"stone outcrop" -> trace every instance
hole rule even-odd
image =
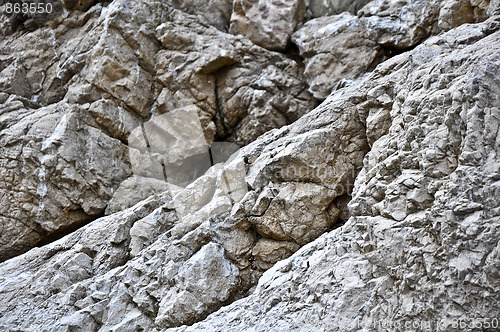
[[[222,31],[228,31],[233,5],[233,0],[182,0],[172,0],[170,2],[173,7],[189,14],[196,15],[198,19],[211,25]]]
[[[389,57],[393,51],[407,49],[412,47],[436,31],[436,25],[440,12],[441,0],[434,1],[421,0],[412,2],[402,1],[377,1],[371,2],[358,11],[358,17],[350,13],[316,18],[305,23],[292,37],[293,42],[298,46],[301,54],[305,59],[306,68],[305,73],[310,86],[310,90],[317,99],[325,99],[338,84],[340,88],[347,83],[360,77],[365,73],[373,69],[376,65]],[[448,19],[442,16],[442,20]]]
[[[316,17],[332,15],[348,12],[354,14],[370,1],[368,0],[290,0],[280,1],[260,0],[256,1],[250,0],[234,0],[233,9],[229,31],[234,34],[240,34],[245,36],[253,42],[258,45],[271,50],[277,50],[282,51],[286,49],[290,46],[290,40],[292,33],[302,25],[305,21],[311,17]]]
[[[413,47],[430,35],[445,31],[466,23],[475,23],[483,21],[488,17],[487,10],[493,11],[496,5],[487,1],[457,1],[453,0],[445,1],[438,0],[428,1],[372,1],[358,11],[357,17],[350,13],[321,17],[308,21],[292,35],[292,41],[299,47],[300,53],[305,59],[305,74],[308,80],[310,92],[318,99],[323,100],[334,90],[349,84],[374,68],[378,64],[394,54]]]
[[[473,23],[482,21],[487,18],[487,10],[491,1],[471,1],[467,0],[461,1],[456,1],[446,0],[442,6],[439,15],[439,27],[444,30],[448,30],[466,23]]]
[[[85,123],[86,115],[76,108],[66,103],[60,103],[44,107],[37,107],[28,100],[12,95],[1,106],[0,156],[1,160],[0,175],[3,180],[0,185],[1,205],[0,259],[6,259],[48,239],[53,235],[66,232],[82,225],[102,215],[113,193],[123,179],[132,173],[127,161],[127,149],[120,141]]]
[[[290,40],[291,35],[298,25],[302,23],[305,17],[306,11],[306,2],[302,0],[272,1],[266,0],[250,1],[252,0],[235,0],[233,12],[231,19],[230,31],[235,34],[240,34],[244,35],[257,45],[274,50],[285,50]]]
[[[453,332],[461,322],[499,316],[500,18],[498,1],[373,1],[358,11],[311,19],[292,36],[305,59],[305,71],[299,58],[257,46],[245,36],[227,33],[227,1],[157,2],[152,0],[117,1],[85,5],[28,29],[23,22],[0,40],[0,330],[17,331],[259,331],[397,330],[400,326],[418,326],[415,330],[437,329],[436,323]],[[276,24],[275,18],[266,17],[249,4],[253,16],[245,16],[263,24]],[[345,63],[329,58],[328,48],[339,47]],[[41,56],[27,50],[41,36]],[[285,38],[307,18],[307,11]]]
[[[144,177],[137,175],[133,175],[122,182],[113,197],[108,203],[105,212],[106,215],[113,214],[131,207],[140,202],[146,197],[162,193],[170,189],[165,181],[150,177]]]
[[[309,0],[308,8],[312,16],[312,17],[316,17],[334,15],[340,14],[344,12],[349,12],[355,14],[365,5],[371,1],[369,0]]]
[[[54,301],[47,306],[57,306],[49,316],[32,317],[16,323],[5,315],[6,328],[17,324],[24,327],[44,326],[49,319],[54,329],[77,327],[92,329],[130,328],[136,324],[146,329],[168,327],[194,323],[220,307],[226,302],[242,296],[254,285],[263,271],[332,227],[341,213],[336,200],[349,194],[368,148],[364,131],[356,107],[340,109],[358,96],[347,95],[334,105],[326,105],[296,121],[295,125],[263,136],[255,142],[243,148],[224,165],[215,167],[183,189],[140,203],[129,209],[97,220],[55,243],[9,260],[6,266],[19,265],[26,257],[39,263],[37,270],[25,270],[26,282],[23,287],[12,279],[7,270],[2,280],[5,297],[12,301],[16,293],[25,291],[31,295],[22,298],[38,307],[49,295]],[[75,255],[84,257],[86,275],[73,275],[73,260],[59,275],[38,275],[39,271],[58,271],[61,264]],[[63,286],[38,294],[32,286],[52,282],[55,277],[64,281]],[[73,291],[70,282],[83,291],[80,301],[66,303],[62,300]],[[135,307],[139,300],[141,304],[130,312],[129,305]],[[22,316],[14,310],[11,318]],[[102,232],[115,235],[109,237],[101,236]],[[312,159],[308,151],[317,151]],[[15,307],[22,310],[24,303]],[[46,255],[55,251],[60,254]]]
[[[268,130],[278,127],[294,121],[316,105],[315,99],[308,93],[301,68],[293,61],[280,54],[271,52],[256,46],[243,38],[222,33],[214,29],[210,29],[178,12],[173,14],[171,22],[162,24],[157,28],[156,33],[164,48],[156,56],[156,72],[162,85],[162,90],[157,101],[160,112],[192,104],[197,105],[200,109],[200,119],[205,130],[207,141],[212,141],[215,136],[228,139],[242,145],[247,144]]]
[[[317,102],[308,91],[301,67],[294,61],[281,54],[265,50],[244,39],[222,32],[208,24],[222,21],[211,22],[172,7],[178,7],[195,14],[208,15],[203,6],[217,7],[227,14],[227,3],[222,1],[175,4],[146,1],[115,1],[104,7],[100,2],[89,8],[80,2],[69,12],[42,23],[31,33],[21,23],[1,41],[0,90],[2,100],[1,131],[1,174],[4,181],[0,185],[2,206],[0,244],[0,261],[13,256],[70,231],[103,215],[107,205],[122,181],[132,175],[127,146],[130,132],[151,118],[184,107],[196,108],[208,144],[216,139],[232,141],[244,146],[266,131],[292,122],[316,106]],[[144,190],[144,195],[136,195],[138,200],[146,198],[150,190]],[[14,19],[3,12],[2,18]],[[118,211],[111,206],[108,211]]]
[[[211,331],[221,329],[232,331],[259,331],[270,327],[274,330],[394,330],[405,326],[409,329],[460,331],[464,325],[486,327],[481,318],[491,324],[498,315],[498,239],[500,228],[498,195],[499,159],[499,82],[500,58],[497,51],[500,43],[500,17],[495,17],[482,24],[459,27],[381,65],[368,77],[347,90],[354,91],[374,82],[394,81],[393,97],[394,103],[389,113],[392,123],[374,143],[357,178],[350,207],[352,216],[345,225],[324,235],[301,249],[290,258],[280,262],[264,274],[253,294],[226,307],[197,324],[168,331]]]

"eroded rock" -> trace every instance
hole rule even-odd
[[[265,133],[221,163],[186,181],[166,185],[167,190],[126,209],[98,219],[60,239],[0,264],[0,327],[6,330],[207,330],[298,330],[373,329],[390,313],[398,323],[459,319],[474,311],[484,318],[495,313],[498,290],[498,145],[498,73],[499,18],[455,28],[377,66],[373,72],[330,95],[318,108],[302,116],[295,104],[308,105],[312,99],[299,97],[304,91],[297,62],[254,45],[242,37],[225,34],[177,10],[168,10],[156,1],[133,1],[114,3],[88,19],[104,39],[124,45],[126,62],[109,54],[100,39],[92,39],[91,52],[118,69],[118,80],[107,80],[98,88],[84,56],[58,97],[48,106],[42,101],[14,95],[15,90],[0,93],[3,110],[0,116],[3,161],[6,178],[6,196],[27,190],[27,198],[13,197],[2,201],[2,215],[32,206],[32,210],[62,216],[73,208],[97,217],[111,198],[111,188],[116,190],[138,163],[130,155],[114,156],[126,150],[125,143],[144,153],[142,172],[161,159],[182,165],[187,156],[180,152],[200,147],[207,149],[214,134],[241,143],[261,129],[245,131],[240,128],[266,126],[275,106],[281,115],[298,116],[293,124]],[[351,22],[396,20],[390,13],[407,13],[411,28],[401,32],[374,31],[379,43],[404,47],[433,32],[437,15],[419,29],[407,2],[379,1],[369,4],[362,18],[341,15]],[[127,67],[136,64],[146,73],[148,90],[141,96],[122,96],[113,89],[133,90],[134,73]],[[171,127],[182,112],[189,112],[196,121],[184,121],[194,142],[187,141]],[[7,72],[29,81],[29,69],[16,63]],[[330,231],[338,219],[348,219],[345,206],[351,194],[349,221],[340,228]],[[40,221],[40,227],[59,227],[51,217]],[[171,177],[151,166],[150,172],[164,181]],[[132,197],[116,204],[120,210],[140,198]],[[182,103],[185,94],[188,104],[170,107],[166,101]],[[146,142],[161,130],[169,134]],[[240,105],[251,105],[251,110],[240,113]],[[134,191],[125,182],[121,188],[126,192]],[[183,83],[175,91],[175,76]],[[141,106],[142,100],[151,100],[150,106]],[[218,159],[214,152],[209,163]]]
[[[292,37],[293,42],[298,46],[301,54],[305,59],[306,68],[305,73],[310,85],[309,89],[317,99],[325,99],[336,86],[342,87],[342,82],[357,79],[391,55],[391,50],[401,50],[409,48],[415,45],[435,31],[440,8],[440,1],[372,1],[359,11],[358,17],[348,13],[332,16],[322,17],[308,21]]]
[[[412,51],[389,60],[356,85],[332,95],[331,100],[347,90],[356,90],[375,81],[394,80],[398,82],[390,112],[391,124],[385,135],[379,137],[366,157],[363,170],[357,178],[350,207],[352,216],[345,225],[324,235],[300,249],[290,258],[280,262],[264,273],[252,295],[219,310],[200,323],[167,331],[260,330],[272,324],[282,330],[343,330],[378,329],[390,326],[418,326],[431,329],[438,324],[451,331],[461,330],[457,323],[472,311],[481,316],[496,315],[496,296],[483,296],[486,289],[489,295],[499,293],[497,268],[494,259],[498,256],[499,210],[497,197],[499,160],[498,93],[500,86],[495,76],[500,67],[497,49],[500,42],[500,19],[496,16],[482,24],[464,25],[438,37],[434,37]],[[496,97],[483,98],[491,93]]]
[[[313,108],[317,102],[307,91],[300,66],[283,55],[257,47],[248,40],[221,32],[199,17],[185,13],[203,14],[203,4],[194,1],[192,6],[140,0],[118,1],[108,3],[86,1],[66,2],[68,12],[53,17],[31,30],[10,31],[11,35],[1,39],[0,89],[2,96],[2,163],[5,195],[2,200],[5,222],[1,241],[8,252],[0,255],[4,259],[62,235],[102,215],[120,183],[131,175],[129,139],[135,129],[164,114],[185,108],[197,111],[207,146],[216,139],[233,141],[241,145],[247,144],[266,131],[290,123]],[[109,210],[114,212],[147,197],[151,190],[138,190],[127,204],[113,201]],[[207,4],[208,8],[220,8],[226,16],[228,3],[217,1]]]
[[[271,1],[267,0],[250,1],[246,0],[235,0],[231,20],[230,31],[235,34],[241,34],[247,37],[253,42],[258,45],[271,50],[284,50],[288,45],[291,35],[297,26],[303,22],[306,12],[306,2],[302,0]]]
[[[158,100],[158,108],[163,112],[195,103],[200,109],[200,116],[207,140],[211,142],[215,136],[228,139],[242,145],[247,144],[268,130],[282,126],[296,120],[316,105],[316,101],[307,91],[307,86],[303,81],[302,70],[295,62],[279,54],[267,51],[254,45],[244,38],[231,36],[205,27],[194,21],[189,20],[178,12],[172,14],[172,22],[161,25],[157,30],[157,35],[165,49],[157,54],[156,72],[163,88]]]
[[[312,17],[316,17],[334,15],[340,14],[344,12],[349,12],[355,14],[365,5],[371,1],[371,0],[313,0],[309,0],[308,8],[311,13]]]
[[[72,110],[70,105],[62,103],[37,109],[26,108],[23,103],[15,98],[10,98],[3,104],[2,123],[3,129],[0,134],[2,173],[2,204],[1,221],[2,227],[0,256],[2,260],[23,252],[54,234],[60,233],[81,225],[102,215],[113,190],[117,188],[120,182],[130,175],[131,171],[127,161],[127,150],[119,141],[84,123],[79,109]]]

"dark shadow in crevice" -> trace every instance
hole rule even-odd
[[[287,48],[282,52],[286,57],[292,60],[297,63],[297,64],[302,71],[305,69],[304,58],[301,56],[300,51],[297,45],[291,41],[288,44]]]
[[[56,231],[51,233],[43,230],[40,234],[42,238],[36,245],[36,247],[41,247],[56,241],[73,232],[83,227],[97,219],[105,216],[103,208],[102,211],[95,215],[90,216],[85,213],[82,208],[77,209],[71,212],[72,217],[79,217],[78,221],[67,226],[62,227]]]

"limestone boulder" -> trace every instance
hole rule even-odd
[[[276,241],[271,239],[265,238],[261,238],[255,245],[252,250],[252,255],[255,259],[254,263],[257,268],[264,271],[270,268],[277,262],[286,258],[287,258],[300,248],[300,247],[297,243],[284,241]]]
[[[365,5],[372,0],[309,0],[308,8],[313,18],[324,16],[336,15],[345,12],[349,12],[355,14]]]
[[[440,9],[440,1],[387,1],[369,2],[359,13],[359,17],[346,13],[332,16],[320,17],[309,21],[292,35],[292,41],[299,47],[300,53],[305,59],[305,74],[308,79],[309,89],[317,99],[325,99],[332,90],[343,87],[351,81],[359,78],[365,73],[374,69],[376,65],[391,56],[393,50],[400,50],[409,48],[415,45],[435,31]]]
[[[239,276],[237,267],[224,256],[224,248],[216,243],[211,243],[206,245],[188,260],[179,271],[175,280],[176,286],[185,291],[171,291],[170,296],[164,297],[159,305],[158,315],[156,318],[156,323],[161,326],[168,326],[184,324],[189,324],[205,316],[208,308],[228,300],[239,284],[238,280]],[[210,287],[206,286],[210,283]]]
[[[0,134],[2,183],[1,188],[1,219],[2,231],[0,237],[0,256],[2,260],[14,256],[59,234],[63,234],[102,215],[113,190],[117,189],[121,181],[130,175],[131,170],[127,160],[127,149],[120,141],[110,137],[93,127],[86,124],[82,115],[83,111],[64,103],[34,109],[29,102],[10,96],[2,106],[1,124],[3,129]]]
[[[317,99],[325,99],[335,87],[340,88],[347,83],[361,76],[387,57],[387,51],[363,32],[367,32],[358,18],[349,13],[345,13],[335,16],[321,17],[309,21],[292,36],[292,40],[299,48],[301,54],[305,59],[305,72],[309,85],[309,90]]]
[[[233,6],[233,12],[231,16],[231,22],[230,29],[231,33],[244,35],[253,42],[258,45],[271,50],[283,50],[287,48],[292,34],[297,27],[304,21],[306,12],[306,1],[302,0],[286,0],[278,1],[260,0],[256,1],[242,0],[235,0]]]
[[[259,331],[272,324],[281,330],[343,330],[347,331],[396,329],[400,326],[418,326],[421,330],[441,326],[446,330],[459,331],[470,311],[482,317],[497,316],[496,296],[500,291],[497,281],[498,269],[499,204],[497,199],[499,160],[498,100],[499,82],[495,77],[500,65],[498,53],[493,51],[500,43],[500,20],[498,16],[476,25],[463,25],[437,37],[433,37],[411,51],[387,61],[356,85],[332,95],[331,99],[375,82],[398,81],[390,113],[391,124],[385,134],[376,139],[371,150],[365,158],[363,169],[357,178],[349,208],[352,215],[345,225],[330,232],[298,250],[293,256],[278,263],[263,274],[253,294],[221,309],[197,324],[171,329],[167,331],[210,331],[219,329],[238,331],[250,327],[250,331]]]

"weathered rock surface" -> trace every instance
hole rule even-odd
[[[344,81],[349,81],[358,78],[368,71],[372,69],[380,62],[385,59],[388,53],[377,41],[369,36],[360,19],[347,12],[336,16],[322,17],[309,21],[291,37],[293,41],[299,48],[300,53],[305,59],[305,74],[309,82],[309,90],[317,99],[325,99],[340,82],[340,88]]]
[[[384,1],[372,1],[360,10],[357,17],[348,13],[332,16],[322,17],[308,21],[292,37],[293,42],[298,46],[301,54],[305,59],[306,66],[305,73],[310,86],[310,90],[316,98],[325,99],[340,81],[357,79],[365,73],[390,56],[392,50],[403,50],[412,47],[435,31],[435,27],[440,11],[440,1],[394,1],[386,0]]]
[[[215,136],[228,139],[242,145],[247,144],[263,133],[273,128],[280,127],[297,119],[316,105],[316,101],[307,91],[307,86],[303,81],[303,72],[295,62],[277,53],[270,52],[256,46],[243,38],[222,33],[214,29],[209,29],[195,21],[189,19],[177,12],[172,15],[171,22],[163,24],[157,28],[156,33],[164,48],[156,56],[156,71],[163,88],[157,101],[160,112],[192,104],[197,105],[200,109],[200,117],[209,143]]]
[[[152,1],[117,1],[104,7],[101,2],[89,7],[91,2],[65,3],[70,11],[42,22],[31,32],[22,23],[0,40],[0,92],[2,96],[1,132],[2,150],[0,154],[2,178],[0,202],[2,206],[0,244],[0,261],[16,255],[103,215],[109,200],[122,181],[131,175],[127,144],[132,131],[150,118],[185,107],[197,110],[206,140],[209,144],[215,139],[232,141],[244,146],[268,130],[288,124],[312,109],[317,103],[309,92],[299,64],[283,55],[260,48],[249,41],[220,31],[208,24],[222,23],[215,17],[208,21],[173,8],[177,7],[195,14],[209,15],[203,8],[218,8],[227,16],[229,3],[222,1],[174,4]],[[129,205],[112,203],[109,212]],[[136,199],[144,199],[150,191],[144,189],[143,194],[135,193]],[[15,19],[2,11],[2,18]]]
[[[337,15],[317,18],[309,21],[292,35],[292,41],[299,47],[300,53],[305,59],[305,74],[308,79],[310,92],[318,99],[325,99],[332,90],[346,85],[357,79],[396,52],[414,47],[422,40],[433,34],[445,31],[466,23],[477,23],[483,21],[488,17],[487,12],[489,7],[490,13],[496,5],[487,1],[457,1],[453,0],[445,1],[394,1],[387,0],[370,2],[358,12],[358,18],[348,13]]]
[[[247,38],[224,33],[224,18],[211,20],[198,8],[214,8],[225,2],[193,2],[189,8],[150,0],[133,0],[93,6],[86,12],[74,11],[26,33],[12,32],[24,42],[37,42],[35,37],[58,32],[40,59],[10,37],[0,40],[6,46],[1,66],[0,118],[1,168],[8,180],[2,182],[1,225],[15,225],[6,232],[4,252],[12,256],[44,240],[99,217],[108,209],[109,215],[97,219],[54,242],[0,263],[0,329],[8,331],[150,331],[183,330],[203,331],[398,330],[393,324],[451,324],[443,329],[452,331],[458,319],[498,317],[499,259],[500,99],[500,16],[492,17],[483,23],[462,24],[446,13],[463,7],[437,2],[373,1],[359,15],[341,14],[344,36],[355,40],[357,24],[370,33],[360,44],[383,50],[417,47],[369,69],[355,82],[338,87],[320,106],[307,113],[315,102],[302,79],[301,62],[254,45]],[[314,24],[333,20],[327,16],[307,23],[300,35],[304,46],[315,48]],[[475,3],[473,21],[480,21],[498,10],[498,1]],[[226,161],[225,141],[210,144],[214,138],[246,144]],[[216,166],[197,169],[191,174],[175,172],[203,159]],[[20,247],[6,245],[20,229],[35,235],[19,237]],[[325,30],[317,45],[343,34]],[[435,36],[416,46],[426,36],[439,33],[439,25],[452,31]],[[427,15],[415,14],[430,5]],[[157,192],[143,201],[141,196]],[[372,24],[380,29],[365,29]]]
[[[387,61],[359,83],[331,96],[325,103],[331,102],[349,91],[355,91],[368,84],[394,82],[393,104],[390,110],[391,126],[374,143],[357,178],[350,207],[352,216],[345,225],[324,235],[301,249],[290,258],[280,262],[264,274],[252,295],[221,309],[202,322],[170,331],[210,331],[223,329],[231,331],[272,329],[277,331],[386,330],[435,330],[460,331],[465,324],[485,329],[478,317],[489,320],[499,315],[498,298],[498,237],[500,233],[500,208],[498,200],[500,163],[500,98],[499,71],[500,17],[496,16],[482,24],[464,25],[439,37],[434,37],[412,51]]]
[[[312,16],[312,17],[316,17],[334,15],[339,14],[345,12],[349,12],[355,14],[364,6],[372,0],[309,0],[308,8]]]
[[[292,0],[278,1],[260,0],[256,1],[248,0],[235,0],[231,20],[230,31],[235,34],[241,34],[247,37],[253,42],[258,45],[273,50],[284,50],[288,45],[291,35],[297,26],[301,24],[305,18],[306,10],[306,1],[302,0]]]
[[[487,12],[490,2],[489,0],[477,0],[469,1],[471,0],[456,1],[446,0],[442,6],[439,15],[439,27],[445,31],[465,23],[474,23],[482,21],[488,17]]]
[[[131,171],[127,161],[127,150],[119,140],[109,137],[101,131],[85,123],[86,115],[65,102],[34,109],[32,104],[26,100],[12,95],[2,104],[0,119],[2,130],[0,134],[0,176],[2,180],[0,185],[1,197],[0,228],[0,259],[4,260],[50,238],[51,235],[71,230],[102,215],[113,190],[117,188],[122,180],[129,176]]]
[[[144,197],[148,197],[156,194],[160,194],[170,189],[167,182],[150,177],[142,177],[135,174],[121,183],[119,187],[113,195],[112,199],[108,203],[105,212],[106,216],[126,209],[138,203],[144,199]]]
[[[233,5],[233,0],[183,0],[172,0],[171,2],[174,7],[190,14],[201,16],[201,20],[213,26],[222,31],[228,31]]]
[[[244,35],[256,44],[265,48],[272,50],[278,50],[283,51],[289,46],[292,33],[304,23],[309,18],[339,14],[343,12],[349,12],[354,14],[371,0],[288,0],[280,1],[260,0],[256,1],[250,0],[235,0],[234,2],[230,28],[231,33]]]
[[[146,329],[167,327],[194,323],[233,299],[242,295],[254,285],[264,270],[329,229],[337,220],[339,213],[335,200],[349,193],[368,147],[362,125],[355,107],[340,109],[347,101],[343,97],[336,106],[328,105],[309,117],[299,119],[296,125],[268,135],[242,149],[223,166],[217,166],[169,199],[168,193],[159,203],[149,203],[153,198],[130,209],[98,220],[55,243],[9,260],[2,281],[4,298],[11,303],[20,291],[30,294],[22,300],[46,308],[57,306],[49,316],[41,315],[28,316],[11,309],[12,316],[4,316],[6,326],[39,327],[50,325],[54,329],[75,327],[111,329],[116,328],[130,329],[137,324]],[[68,259],[82,252],[90,258],[83,257],[92,266],[84,276],[73,276],[70,267],[60,278],[71,281],[83,292],[76,302],[64,302],[74,288],[62,287],[52,291],[38,293],[31,287],[41,278],[38,284],[55,282],[56,275],[41,277],[38,271],[58,269],[60,259]],[[11,273],[17,273],[17,268],[28,255],[30,260],[40,262],[35,271],[29,266],[24,271],[27,282],[24,286],[19,285]],[[46,252],[59,250],[60,255],[46,256]],[[308,158],[307,151],[316,151],[316,158]],[[151,205],[147,211],[137,216],[137,211]],[[48,296],[52,297],[50,303],[42,306]],[[102,236],[100,232],[112,234],[111,238]],[[208,281],[202,283],[197,282],[198,276]],[[100,248],[90,252],[83,247]],[[195,275],[189,274],[192,268],[199,272]],[[23,311],[24,304],[13,305]],[[91,244],[86,243],[88,236],[93,240]],[[348,94],[347,99],[359,97]],[[221,257],[216,261],[206,260]]]
[[[329,229],[337,220],[339,213],[335,199],[349,195],[357,172],[361,169],[364,154],[368,151],[364,129],[354,102],[361,97],[349,93],[335,104],[322,107],[309,117],[299,119],[294,126],[264,136],[258,141],[241,150],[221,171],[216,168],[176,194],[170,204],[155,206],[157,211],[132,220],[120,213],[98,220],[78,231],[91,236],[95,229],[106,229],[107,224],[116,224],[116,218],[128,224],[106,232],[113,235],[113,240],[96,234],[92,248],[102,248],[104,256],[113,254],[113,261],[120,261],[120,269],[94,267],[79,284],[81,290],[103,284],[94,290],[85,291],[82,302],[66,304],[58,300],[70,295],[67,288],[61,288],[48,306],[57,305],[50,317],[33,315],[25,320],[20,312],[12,311],[12,318],[5,317],[5,324],[28,327],[45,326],[49,320],[52,327],[79,326],[110,328],[121,322],[149,327],[167,327],[195,322],[253,286],[265,269]],[[200,273],[209,275],[204,293],[213,286],[229,288],[226,293],[220,292],[213,296],[199,298],[200,290],[193,293],[194,282],[178,284],[175,278],[184,263],[190,266],[205,266],[206,254],[195,254],[211,243],[222,246],[229,261],[220,265],[220,269]],[[25,289],[33,306],[45,302],[49,293],[37,294],[16,284],[7,271],[3,280],[6,292],[12,294]],[[40,249],[34,249],[29,253],[45,267],[35,271],[28,267],[25,271],[30,279],[27,287],[40,277],[32,274],[58,264],[57,257],[44,259],[44,252],[56,244]],[[71,235],[60,241],[65,249],[61,249],[61,257],[73,257],[79,250]],[[146,276],[130,281],[128,275],[139,268]],[[234,283],[227,273],[234,270],[232,264],[237,267],[238,282]],[[96,296],[101,296],[99,308],[116,307],[118,309],[94,309]],[[7,264],[22,264],[24,255],[10,260]],[[92,262],[101,258],[100,251],[89,255]],[[165,270],[167,277],[158,279],[157,271]],[[141,284],[149,290],[138,290],[136,284]],[[177,292],[185,294],[175,302]],[[55,277],[49,276],[42,283],[49,282]],[[61,278],[72,280],[71,274]],[[124,280],[115,284],[109,280]],[[187,309],[186,302],[195,307]],[[211,251],[220,248],[210,245]],[[22,310],[24,304],[15,306]],[[226,278],[230,283],[220,281]]]

